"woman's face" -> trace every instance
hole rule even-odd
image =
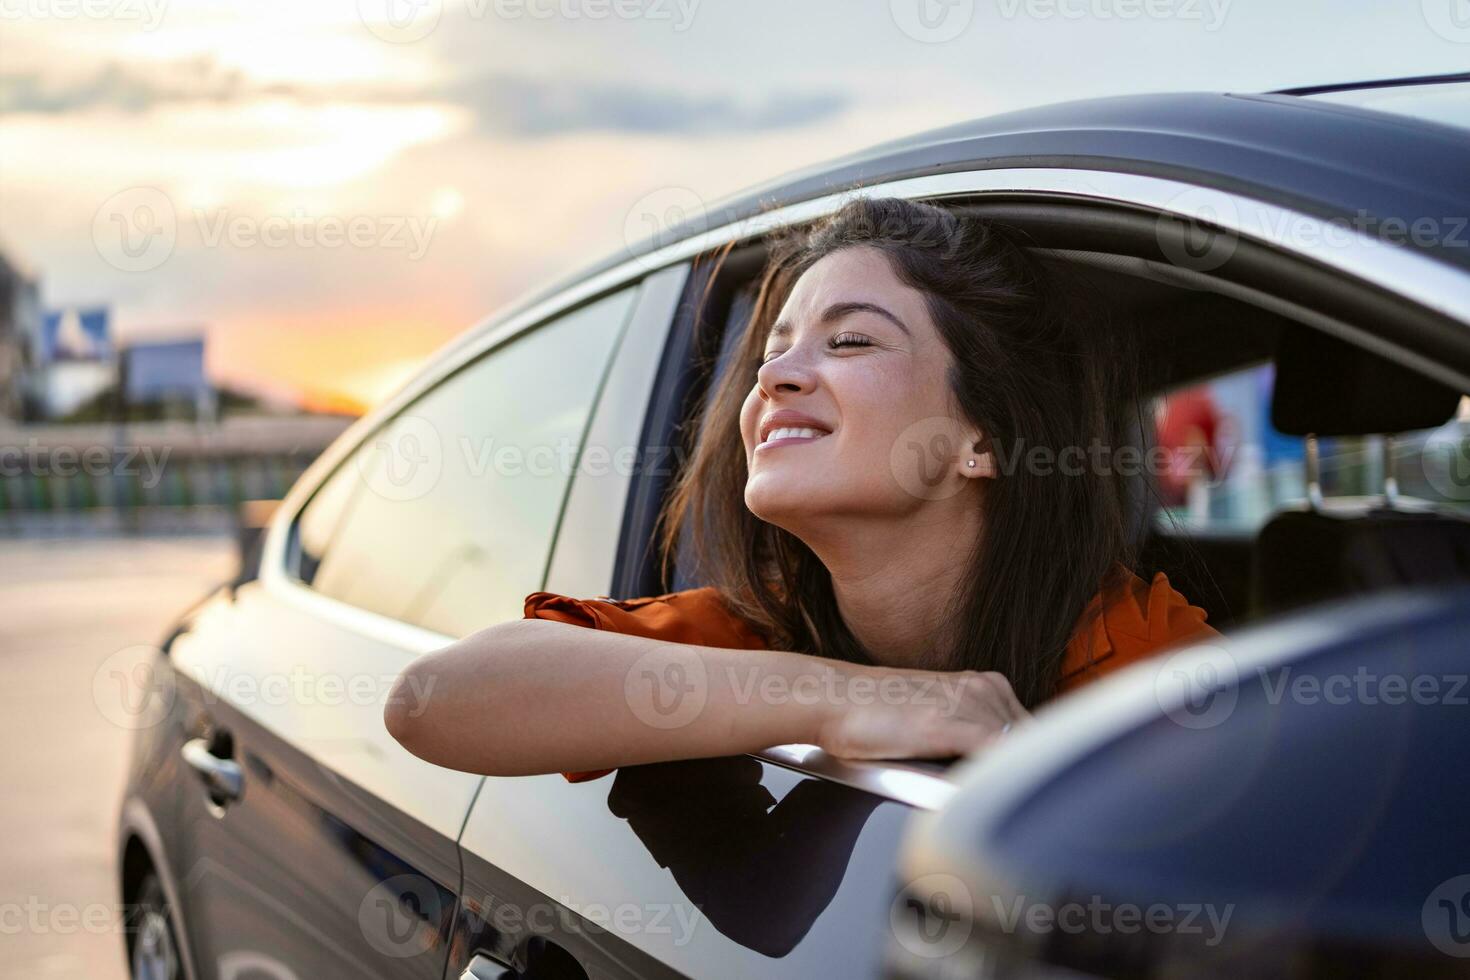
[[[922,293],[902,283],[878,250],[856,245],[836,251],[817,262],[799,278],[771,330],[756,383],[743,404],[740,423],[748,464],[745,503],[757,517],[796,533],[818,517],[908,515],[931,500],[952,496],[977,472],[966,465],[978,434],[959,422],[947,379],[952,357],[932,321]]]

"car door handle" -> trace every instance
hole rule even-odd
[[[477,953],[472,959],[460,976],[459,980],[517,980],[518,975],[515,970],[503,964],[484,954]]]
[[[185,762],[199,774],[209,789],[211,797],[218,803],[238,800],[243,793],[243,773],[241,767],[233,760],[221,758],[211,751],[210,744],[206,739],[198,738],[186,742],[182,748],[182,755]]]

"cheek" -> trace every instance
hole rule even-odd
[[[755,444],[755,436],[760,414],[761,400],[758,393],[758,389],[753,388],[747,396],[742,406],[740,417],[740,431],[747,454],[753,451]]]

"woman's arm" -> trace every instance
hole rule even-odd
[[[413,754],[444,767],[495,776],[590,770],[677,759],[731,755],[789,743],[816,744],[838,755],[862,758],[944,757],[965,754],[989,740],[1007,723],[1028,717],[1000,675],[869,668],[795,653],[688,645],[528,618],[493,626],[414,662],[396,681],[384,711],[388,731]]]

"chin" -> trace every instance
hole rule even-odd
[[[803,485],[799,482],[777,478],[775,474],[760,474],[748,481],[744,497],[747,508],[760,520],[788,529],[819,510],[818,495],[813,487]]]

